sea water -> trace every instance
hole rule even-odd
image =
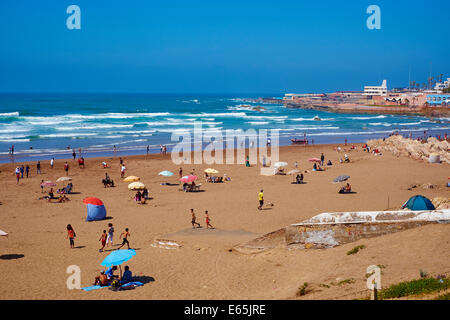
[[[222,130],[224,137],[226,129],[256,130],[267,129],[269,134],[271,129],[279,129],[280,145],[290,145],[290,138],[303,138],[305,134],[310,143],[314,139],[314,144],[333,143],[344,143],[346,138],[348,143],[364,142],[368,139],[385,137],[396,130],[405,136],[421,137],[425,134],[434,136],[446,134],[450,127],[450,118],[429,118],[421,116],[382,115],[370,114],[342,114],[311,110],[287,108],[280,104],[265,104],[247,101],[247,99],[281,95],[174,95],[128,94],[0,94],[0,162],[42,160],[52,158],[70,158],[73,149],[78,153],[80,147],[84,157],[114,155],[114,146],[116,146],[116,155],[145,154],[148,145],[151,153],[160,152],[160,144],[167,145],[168,152],[178,141],[170,141],[173,133],[193,132],[195,122],[201,121],[203,129]],[[262,111],[251,109],[248,105],[265,107]],[[9,155],[11,146],[14,146],[14,158]],[[314,120],[315,115],[319,117],[320,121]]]

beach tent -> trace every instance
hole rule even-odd
[[[431,163],[440,163],[440,155],[437,153],[431,153],[428,160],[430,164]]]
[[[88,197],[83,200],[83,201],[87,206],[87,214],[86,221],[91,221],[102,220],[106,218],[106,209],[103,203],[100,199],[93,197]]]
[[[435,208],[431,201],[427,198],[423,196],[419,195],[418,195],[411,197],[402,207],[402,209],[407,208],[411,210],[435,210]]]

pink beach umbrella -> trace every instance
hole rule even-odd
[[[51,181],[45,181],[41,183],[40,186],[47,187],[52,187],[56,186],[56,183],[54,183]]]
[[[190,176],[185,176],[178,180],[184,183],[187,183],[195,181],[198,177],[193,175],[188,175]]]
[[[320,164],[321,160],[317,158],[312,158],[310,159],[309,160],[309,161],[314,162],[319,162]]]

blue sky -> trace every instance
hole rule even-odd
[[[441,73],[450,78],[450,58],[449,23],[450,1],[442,0],[416,1],[412,0],[368,1],[299,1],[232,0],[224,1],[172,1],[32,0],[1,0],[0,5],[0,92],[117,92],[168,93],[271,93],[294,92],[330,92],[336,90],[362,90],[364,85],[375,85],[387,78],[389,87],[407,86],[409,69],[413,80],[425,82],[431,67],[433,75]],[[76,3],[81,9],[81,30],[66,29],[67,7]],[[373,3],[381,8],[381,30],[368,30],[366,8]]]

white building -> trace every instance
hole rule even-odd
[[[447,80],[443,82],[437,82],[434,88],[434,90],[442,91],[442,90],[450,87],[450,78],[447,78]]]
[[[387,80],[383,80],[381,86],[364,86],[364,95],[371,96],[386,96],[387,94]]]

